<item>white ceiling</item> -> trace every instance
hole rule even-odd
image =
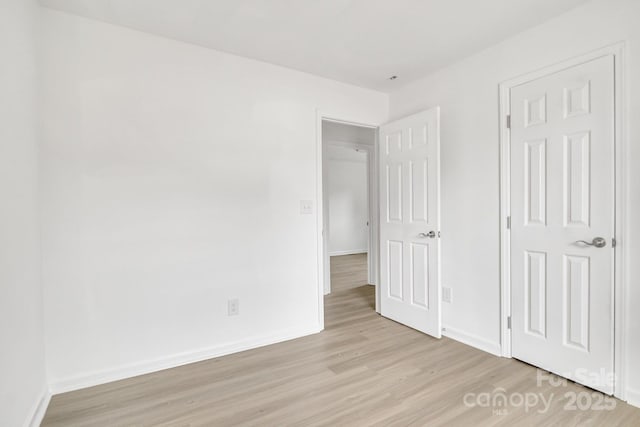
[[[368,88],[387,92],[573,8],[588,0],[41,0],[42,5],[95,19],[303,71]],[[390,75],[397,75],[399,79],[388,81]]]

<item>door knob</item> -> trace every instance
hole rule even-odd
[[[436,233],[433,231],[431,231],[427,233],[420,233],[418,236],[418,237],[423,238],[434,238],[436,237]]]
[[[604,238],[600,237],[596,237],[591,241],[593,242],[588,242],[583,240],[579,240],[574,243],[578,243],[583,244],[585,245],[592,246],[599,248],[602,248],[606,246],[606,241]]]

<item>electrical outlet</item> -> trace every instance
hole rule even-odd
[[[228,316],[232,316],[239,315],[239,299],[235,298],[237,299],[232,299],[228,300]]]
[[[452,301],[452,289],[448,287],[443,287],[442,290],[442,301],[447,303],[451,303]]]

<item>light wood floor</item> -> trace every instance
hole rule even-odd
[[[359,254],[336,256],[330,257],[331,292],[340,291],[362,286],[368,284],[367,259],[367,253]]]
[[[586,393],[595,405],[601,395],[572,383],[554,389],[547,383],[536,387],[536,369],[517,360],[499,358],[445,338],[437,340],[381,317],[374,312],[374,290],[372,286],[349,287],[343,283],[337,283],[333,292],[326,299],[326,329],[322,333],[283,343],[74,392],[54,396],[46,415],[44,426],[341,426],[491,426],[495,425],[554,426],[592,425],[597,426],[640,426],[640,410],[617,400],[615,410],[563,410],[570,400],[565,393]],[[515,397],[515,405],[497,408],[465,405],[464,399],[468,392],[467,402],[476,402],[475,397],[498,390]],[[551,401],[550,409],[543,413],[543,403],[528,410],[518,405],[517,394],[532,393]]]

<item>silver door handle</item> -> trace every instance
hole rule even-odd
[[[434,238],[436,237],[436,233],[433,231],[431,231],[427,233],[420,233],[418,236],[418,237],[423,238]]]
[[[593,242],[588,242],[583,240],[579,240],[574,243],[578,243],[583,244],[585,245],[592,246],[599,248],[602,248],[606,246],[606,241],[604,238],[600,237],[596,237],[591,241]]]

